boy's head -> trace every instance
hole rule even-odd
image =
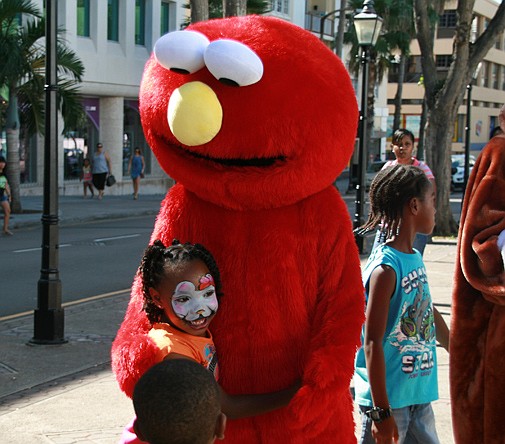
[[[204,444],[213,443],[216,438],[223,439],[226,422],[226,417],[221,411],[218,385],[211,373],[196,362],[184,359],[169,359],[157,364],[147,371],[136,384],[133,395],[133,402],[136,415],[134,430],[139,438],[152,444]]]

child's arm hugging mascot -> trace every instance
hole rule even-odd
[[[218,313],[211,326],[219,357],[220,383],[229,394],[274,392],[301,380],[303,385],[288,407],[266,415],[229,422],[225,442],[245,444],[274,443],[355,443],[352,401],[349,388],[364,315],[364,297],[359,260],[348,211],[333,183],[348,162],[354,146],[358,116],[355,95],[348,74],[339,59],[312,34],[284,21],[268,17],[248,16],[202,22],[162,37],[155,46],[154,54],[146,66],[141,88],[140,107],[145,134],[162,167],[177,181],[163,202],[151,240],[170,242],[172,238],[204,244],[214,255],[221,270],[224,294]],[[143,312],[141,285],[137,276],[127,313],[112,349],[113,367],[121,388],[129,395],[141,374],[159,358],[157,348],[146,335],[150,326]]]
[[[454,435],[458,444],[483,443],[503,443],[505,438],[505,423],[500,406],[505,396],[505,163],[505,105],[499,116],[503,134],[493,137],[482,151],[474,166],[466,189],[460,224],[453,299],[453,312],[450,342],[450,368],[451,392]]]

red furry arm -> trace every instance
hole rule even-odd
[[[143,298],[141,277],[136,276],[132,287],[131,298],[123,321],[113,343],[111,355],[112,361],[112,368],[121,389],[131,398],[134,386],[143,373],[155,364],[163,359],[159,349],[148,335],[151,325],[143,309]],[[174,186],[167,195],[162,204],[151,239],[151,243],[160,238],[167,246],[172,241],[167,212],[175,203],[183,199],[183,189],[179,186]]]
[[[141,279],[137,275],[132,288],[131,298],[123,321],[112,345],[111,357],[112,361],[112,368],[121,389],[131,398],[135,384],[145,371],[161,360],[160,351],[153,341],[149,338],[148,333],[151,328],[151,326],[142,308],[143,302]]]
[[[297,419],[296,423],[303,427],[303,433],[306,438],[314,438],[332,422],[341,424],[342,437],[348,437],[350,442],[355,442],[354,434],[353,407],[350,391],[350,384],[354,369],[354,360],[356,351],[360,343],[361,328],[364,321],[364,310],[365,304],[359,258],[352,231],[343,229],[343,239],[339,239],[335,243],[329,242],[329,254],[320,256],[321,271],[317,306],[312,324],[310,345],[304,370],[303,385],[291,404]]]

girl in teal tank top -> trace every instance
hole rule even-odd
[[[370,187],[370,213],[367,223],[358,230],[364,232],[374,229],[378,224],[382,224],[387,234],[387,242],[373,251],[363,272],[367,303],[365,324],[363,329],[362,346],[356,357],[355,385],[356,399],[362,413],[362,431],[360,443],[393,442],[403,443],[438,444],[433,412],[430,403],[438,398],[436,347],[436,339],[448,350],[449,332],[444,320],[432,303],[426,271],[421,254],[412,247],[417,233],[431,234],[435,224],[435,189],[422,170],[414,166],[396,165],[379,172]]]

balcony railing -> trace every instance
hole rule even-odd
[[[305,20],[305,29],[318,34],[321,34],[321,26],[322,18],[326,13],[318,13],[316,14],[308,12],[310,13],[306,13]],[[335,17],[327,17],[324,21],[324,28],[322,34],[333,38],[335,35]]]

